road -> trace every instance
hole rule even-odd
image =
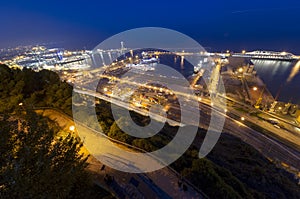
[[[254,130],[246,125],[240,120],[240,116],[236,115],[232,111],[228,111],[227,114],[222,113],[218,112],[227,118],[226,119],[223,132],[226,132],[235,136],[239,138],[245,142],[249,144],[259,151],[266,157],[270,158],[274,160],[278,160],[279,162],[287,164],[291,166],[296,170],[300,171],[300,152],[297,150],[288,146],[277,139],[271,137],[271,135],[265,135],[260,132]],[[210,106],[206,104],[202,104],[201,109],[202,111],[201,116],[205,113],[209,113]],[[256,125],[263,125],[267,126],[271,124],[265,122],[259,123],[255,120],[253,121],[249,117],[245,116],[246,120],[252,121]],[[209,124],[208,121],[202,120],[202,124],[205,128]],[[239,119],[234,119],[233,117],[237,118]]]
[[[256,117],[257,116],[252,116],[247,113],[243,113],[245,114],[242,114],[245,119],[246,122],[251,122],[249,123],[254,124],[257,126],[262,127],[268,131],[268,133],[265,133],[270,137],[272,137],[277,140],[284,143],[286,145],[299,151],[300,149],[299,142],[300,144],[300,134],[297,132],[289,130],[289,128],[282,128],[277,125],[278,127],[275,126],[266,120],[271,117],[269,117],[265,115],[264,116],[260,116],[261,118]],[[228,112],[237,116],[241,115],[241,113],[233,108],[227,108],[231,111]],[[265,118],[265,120],[261,119],[262,118]]]
[[[282,129],[278,129],[272,125],[268,124],[267,122],[261,121],[256,117],[237,111],[233,108],[227,107],[227,114],[224,113],[224,109],[212,106],[218,113],[220,117],[226,117],[226,123],[225,121],[224,131],[234,135],[238,137],[258,150],[267,157],[288,165],[299,171],[300,169],[300,157],[298,148],[299,144],[299,132],[293,133]],[[107,78],[118,82],[122,84],[126,84],[144,87],[155,91],[155,92],[160,90],[160,88],[142,83],[109,75],[100,75],[99,78]],[[201,113],[201,120],[200,127],[208,127],[209,121],[204,117],[211,118],[210,114],[205,116],[205,112],[210,112],[209,110],[205,111],[204,105],[211,107],[211,101],[202,97],[200,100],[202,105],[200,109]],[[90,94],[123,107],[128,109],[128,103],[122,104],[121,101],[113,96],[109,97],[99,97],[99,94],[88,93]],[[249,123],[262,129],[267,129],[270,134],[263,134],[250,128],[241,122]],[[131,106],[130,109],[143,115],[148,115],[148,111],[140,108]],[[180,124],[176,118],[172,119],[169,118],[168,122],[174,125],[178,125]],[[182,96],[188,98],[192,96],[179,92],[174,92],[174,94]],[[199,126],[199,121],[192,120],[187,124]],[[140,82],[145,82],[145,79],[153,79],[153,76],[146,78],[145,74],[140,76],[144,81]],[[161,89],[166,93],[170,93],[171,91],[167,89]],[[247,121],[242,121],[239,119],[242,115]],[[236,101],[225,96],[225,100]],[[214,82],[213,88],[216,88],[217,82]],[[291,148],[287,142],[293,143]],[[161,119],[160,116],[156,116],[157,120]],[[174,109],[181,109],[175,106]],[[157,79],[161,82],[161,77]],[[139,77],[135,77],[135,79],[139,79]],[[191,114],[191,118],[193,118],[192,113]],[[212,79],[218,79],[217,77]],[[241,102],[235,102],[239,104]]]
[[[264,156],[288,165],[294,169],[298,171],[300,170],[300,155],[299,151],[286,145],[270,135],[265,135],[260,132],[256,131],[242,123],[243,122],[239,118],[240,113],[236,112],[232,109],[225,114],[223,110],[219,110],[218,107],[213,107],[216,113],[218,113],[219,117],[226,117],[226,120],[223,131],[238,137],[255,148],[263,154]],[[201,119],[201,123],[198,121],[193,120],[189,121],[189,125],[200,125],[201,128],[207,128],[209,124],[209,120],[212,106],[210,100],[202,98],[200,103]],[[123,104],[120,100],[105,96],[101,94],[90,91],[77,91],[78,92],[94,96],[99,98],[116,104],[125,108],[128,107],[128,103]],[[261,125],[265,127],[271,126],[270,128],[274,128],[274,133],[278,133],[283,132],[270,125],[257,120],[250,116],[245,116],[246,119],[256,125]],[[148,111],[135,107],[130,107],[130,109],[140,114],[147,115]],[[173,120],[169,120],[169,122],[173,122],[173,124],[178,125],[179,123]],[[236,114],[234,118],[230,117],[230,114]],[[162,116],[157,116],[156,120],[157,119]],[[177,109],[180,107],[172,107]],[[190,118],[193,118],[192,114]]]
[[[168,167],[166,167],[157,171],[143,174],[138,174],[122,172],[105,166],[96,159],[96,158],[92,157],[88,159],[89,166],[89,170],[94,173],[94,176],[97,181],[97,183],[112,193],[118,198],[167,198],[184,198],[189,199],[206,198],[203,194],[196,190],[186,182],[188,189],[187,191],[183,191],[177,184],[180,179],[179,175]],[[62,129],[68,130],[69,126],[74,125],[73,119],[61,112],[51,109],[45,109],[42,114],[57,122]],[[80,125],[76,124],[77,129],[76,133],[80,132],[84,134],[79,137],[84,138],[84,142],[95,140],[95,145],[100,146],[103,144],[103,137],[99,136],[100,132],[96,132],[92,129],[84,125]],[[104,147],[110,161],[115,161],[116,164],[123,164],[121,159],[119,158],[118,154],[114,153],[114,149]],[[114,178],[113,182],[107,183],[104,179],[106,175],[111,176]],[[117,147],[122,147],[126,150],[133,150],[119,143]],[[84,149],[83,152],[87,154],[88,150]],[[96,140],[94,137],[98,135]],[[156,161],[152,159],[151,161]]]

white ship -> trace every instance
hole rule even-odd
[[[291,61],[299,59],[300,58],[296,56],[291,53],[285,52],[264,51],[259,51],[245,52],[245,51],[242,53],[235,53],[231,55],[234,57],[243,57],[253,59],[259,59],[274,60]]]
[[[141,59],[139,63],[135,64],[126,64],[126,67],[132,69],[140,70],[145,71],[151,71],[155,70],[155,67],[159,61],[159,59],[158,58],[150,57],[149,57],[148,53],[144,52],[142,52],[142,55],[143,59]]]
[[[151,71],[155,70],[155,67],[150,65],[151,64],[144,64],[138,63],[140,64],[126,64],[126,68],[135,69],[145,71]]]

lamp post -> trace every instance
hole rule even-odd
[[[19,117],[18,122],[18,132],[21,132],[21,122]],[[23,103],[22,102],[18,104],[20,108],[20,110],[23,106]],[[20,112],[21,114],[21,109]]]
[[[69,129],[73,134],[75,131],[75,126],[73,125],[72,124],[69,128]]]
[[[258,109],[259,108],[262,101],[262,97],[265,89],[265,85],[264,85],[259,97],[256,102],[255,107],[256,108]]]

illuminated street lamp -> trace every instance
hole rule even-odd
[[[20,119],[19,117],[18,122],[18,132],[21,132],[22,126]],[[21,108],[23,105],[22,101],[21,103],[18,104]]]
[[[75,131],[75,126],[73,125],[72,124],[69,128],[70,131],[73,132]]]
[[[238,70],[238,72],[242,73],[243,72],[243,68],[241,66]]]
[[[244,50],[243,49],[242,54],[245,54],[246,52],[246,50]]]
[[[253,91],[257,91],[259,89],[257,87],[253,87]]]
[[[265,88],[265,84],[264,86],[260,94],[260,95],[257,100],[255,105],[253,106],[258,109],[259,107],[260,109],[260,104],[261,104],[263,97],[262,99]]]
[[[241,120],[244,121],[246,119],[243,117],[241,117]]]

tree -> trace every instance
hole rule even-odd
[[[122,131],[118,126],[116,122],[114,122],[110,128],[109,133],[108,131],[108,136],[112,138],[116,139],[122,142],[129,143],[130,145],[133,140],[133,138],[128,134]]]
[[[193,160],[191,168],[186,168],[182,171],[183,175],[190,179],[192,183],[199,187],[207,194],[212,198],[242,198],[234,189],[227,184],[222,179],[216,172],[213,165],[209,160],[205,159],[195,159],[197,160]]]
[[[92,183],[85,169],[87,165],[86,161],[86,157],[79,153],[81,143],[73,137],[68,136],[64,139],[56,137],[58,129],[54,124],[38,115],[33,112],[27,112],[26,116],[15,119],[4,117],[0,122],[1,131],[0,142],[0,150],[1,154],[0,165],[0,198],[65,198],[71,195],[76,190],[76,197],[84,196],[88,196],[89,189],[82,189],[85,184],[85,188],[92,184]]]

